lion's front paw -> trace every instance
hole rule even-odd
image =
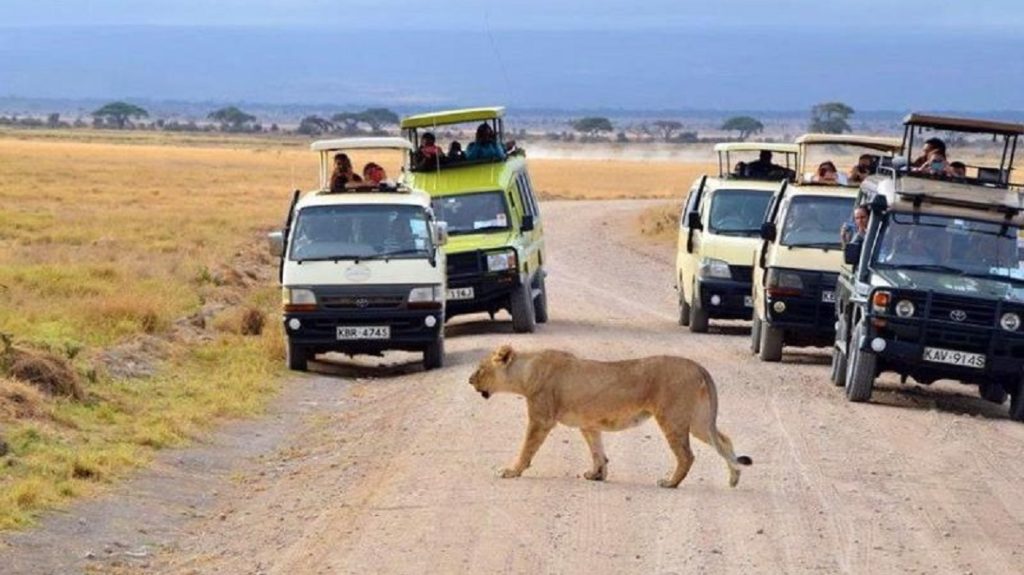
[[[676,488],[679,482],[673,482],[667,479],[662,479],[657,482],[657,486],[664,488]]]
[[[515,478],[520,476],[522,472],[518,470],[509,468],[503,470],[500,474],[500,478]]]
[[[588,471],[583,474],[584,478],[588,480],[595,481],[601,481],[605,480],[606,476],[606,471],[603,467],[597,471]]]

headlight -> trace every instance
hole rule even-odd
[[[804,288],[801,276],[797,273],[779,270],[775,268],[770,268],[768,272],[767,286],[766,290],[770,296],[774,297],[791,296],[799,296]]]
[[[902,318],[908,318],[913,316],[915,312],[915,306],[910,300],[901,300],[896,303],[895,309],[896,315]]]
[[[1021,323],[1019,315],[1012,312],[1002,314],[1000,321],[1000,326],[1007,331],[1015,331],[1020,327]]]
[[[290,288],[283,288],[282,293],[282,302],[285,311],[311,311],[316,309],[317,302],[315,294],[312,290],[299,288],[294,289]]]
[[[719,278],[728,279],[732,277],[728,263],[722,260],[710,258],[702,258],[698,273],[701,277],[708,278]]]
[[[881,290],[875,292],[872,296],[872,305],[874,313],[885,313],[887,310],[891,300],[891,292]]]
[[[408,303],[438,302],[442,301],[444,296],[440,286],[426,286],[414,288],[409,292]]]
[[[498,271],[511,270],[517,268],[517,260],[515,252],[500,252],[500,253],[487,254],[487,267],[489,271]]]

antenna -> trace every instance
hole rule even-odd
[[[513,101],[512,94],[511,85],[506,68],[493,36],[489,20],[489,10],[488,3],[484,3],[484,18],[485,28],[492,50],[494,53],[502,73],[505,95],[507,101]]]

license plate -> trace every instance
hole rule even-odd
[[[390,326],[341,326],[337,328],[337,340],[378,340],[390,338]]]
[[[447,300],[468,300],[474,298],[474,287],[465,287],[463,288],[451,288],[447,290]]]
[[[752,296],[746,295],[748,296],[744,296],[744,306],[747,307],[753,307],[753,303]]]
[[[821,301],[827,303],[835,303],[835,292],[831,290],[822,290]]]
[[[925,347],[924,352],[923,359],[927,361],[974,368],[979,369],[984,369],[986,358],[984,354],[971,353],[953,350],[937,348]]]

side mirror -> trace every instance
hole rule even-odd
[[[777,229],[775,224],[771,222],[762,223],[760,230],[760,237],[765,240],[770,241],[775,241],[777,234]]]
[[[435,231],[435,236],[437,245],[442,246],[446,245],[449,239],[447,222],[440,221],[434,223]]]
[[[844,248],[844,262],[849,265],[857,265],[859,261],[862,249],[862,243],[858,242],[847,244]]]
[[[520,229],[523,232],[532,231],[534,228],[534,217],[531,215],[524,215],[521,222]]]
[[[277,257],[282,257],[284,254],[284,235],[283,231],[269,232],[267,236],[268,242],[268,248],[271,255]]]
[[[702,225],[699,212],[693,211],[687,214],[687,226],[692,230],[698,230],[702,229]]]

